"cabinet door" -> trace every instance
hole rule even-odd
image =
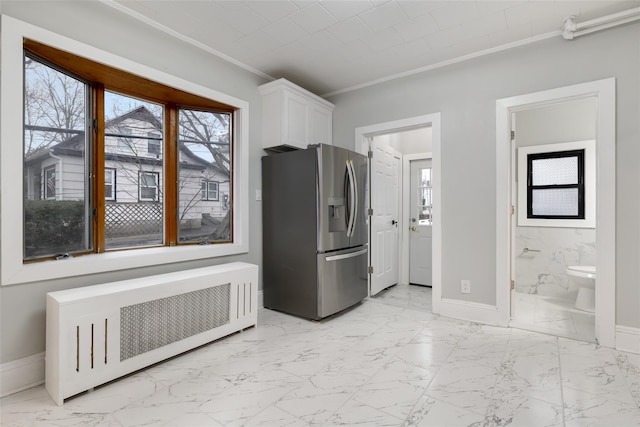
[[[319,106],[311,105],[309,113],[311,117],[309,127],[309,144],[315,144],[321,143],[328,144],[332,144],[332,112]]]
[[[284,131],[284,144],[306,149],[309,143],[307,139],[307,128],[308,124],[307,107],[307,102],[304,98],[291,93],[285,93],[284,98],[285,108],[283,121]]]

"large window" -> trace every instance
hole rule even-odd
[[[233,243],[233,140],[233,107],[177,90],[25,39],[24,68],[24,210],[24,260],[29,261],[113,250],[198,243]]]

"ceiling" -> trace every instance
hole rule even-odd
[[[185,0],[162,1],[136,0],[100,0],[106,4],[267,78],[286,78],[320,95],[339,93],[380,81],[435,67],[458,60],[547,37],[561,37],[559,30],[565,18],[574,14],[579,22],[640,6],[640,0],[628,1],[513,1],[339,0],[259,0],[255,1]]]

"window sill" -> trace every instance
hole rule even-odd
[[[238,243],[231,244],[197,245],[137,249],[86,255],[58,260],[53,260],[19,265],[14,268],[3,268],[2,275],[2,285],[9,285],[72,277],[168,264],[238,254],[247,253],[248,249],[245,245]]]

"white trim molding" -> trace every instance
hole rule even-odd
[[[473,302],[461,300],[442,298],[440,305],[440,316],[449,317],[489,325],[500,326],[498,307],[496,306]]]
[[[629,326],[616,325],[616,349],[622,351],[628,352],[636,354],[640,354],[640,328],[628,327]]]
[[[45,374],[45,352],[43,352],[13,361],[7,362],[0,365],[0,397],[4,397],[8,395],[16,393],[38,385],[44,384]]]
[[[616,129],[615,125],[616,115],[616,82],[615,77],[496,100],[496,299],[500,325],[507,326],[510,320],[510,281],[512,277],[511,262],[511,207],[514,202],[512,198],[511,161],[511,147],[512,113],[528,109],[570,100],[592,97],[597,98],[596,137],[597,190],[596,212],[597,270],[596,289],[596,338],[602,346],[615,348],[616,332],[615,322],[616,304],[615,298],[616,292],[616,164],[615,153]]]

